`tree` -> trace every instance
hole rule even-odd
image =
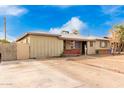
[[[114,42],[114,47],[116,51],[118,49],[119,54],[123,49],[124,47],[124,25],[122,24],[120,24],[118,25],[113,26],[112,31],[111,29],[112,38]],[[119,43],[116,43],[117,42]]]

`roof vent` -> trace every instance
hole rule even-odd
[[[70,33],[68,32],[70,31],[66,31],[64,30],[60,33],[65,35]]]

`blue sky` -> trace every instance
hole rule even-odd
[[[7,19],[7,35],[8,39],[15,40],[15,38],[16,38],[26,32],[37,31],[44,31],[54,33],[58,33],[62,30],[71,30],[75,29],[79,31],[81,35],[85,35],[86,36],[90,35],[95,36],[104,36],[108,35],[108,32],[114,24],[122,23],[124,19],[124,6],[101,6],[95,5],[97,6],[91,5],[83,5],[77,6],[79,5],[72,6],[68,5],[60,6],[61,5],[56,6],[52,5],[53,6],[45,5],[29,5],[25,6],[0,6],[0,38],[3,38],[3,16],[6,15]]]

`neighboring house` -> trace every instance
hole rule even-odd
[[[65,56],[80,55],[84,55],[85,53],[85,47],[87,47],[87,54],[94,54],[99,53],[103,54],[105,53],[109,53],[110,43],[109,45],[109,40],[105,38],[88,37],[85,37],[78,34],[74,34],[63,31],[63,32],[61,35],[57,34],[53,34],[44,32],[30,32],[25,34],[16,40],[17,43],[25,43],[29,44],[30,48],[29,47],[29,52],[30,58],[36,58],[51,57],[65,55]],[[24,50],[23,52],[25,52]]]

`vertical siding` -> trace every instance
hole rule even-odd
[[[41,36],[30,36],[30,58],[40,58],[47,57],[60,56],[63,52],[63,40],[59,40],[57,37],[53,37]]]
[[[29,59],[29,45],[27,44],[20,43],[16,43],[17,45],[17,59],[22,59],[20,60],[25,59]],[[23,50],[23,51],[22,52],[22,50]]]
[[[96,40],[96,45],[95,43],[96,47],[94,48],[99,49],[100,47],[100,41]]]
[[[96,43],[97,42],[93,41],[93,45],[94,46],[90,47],[90,41],[88,41],[87,44],[87,49],[88,49],[87,53],[90,54],[95,54],[95,51]]]

